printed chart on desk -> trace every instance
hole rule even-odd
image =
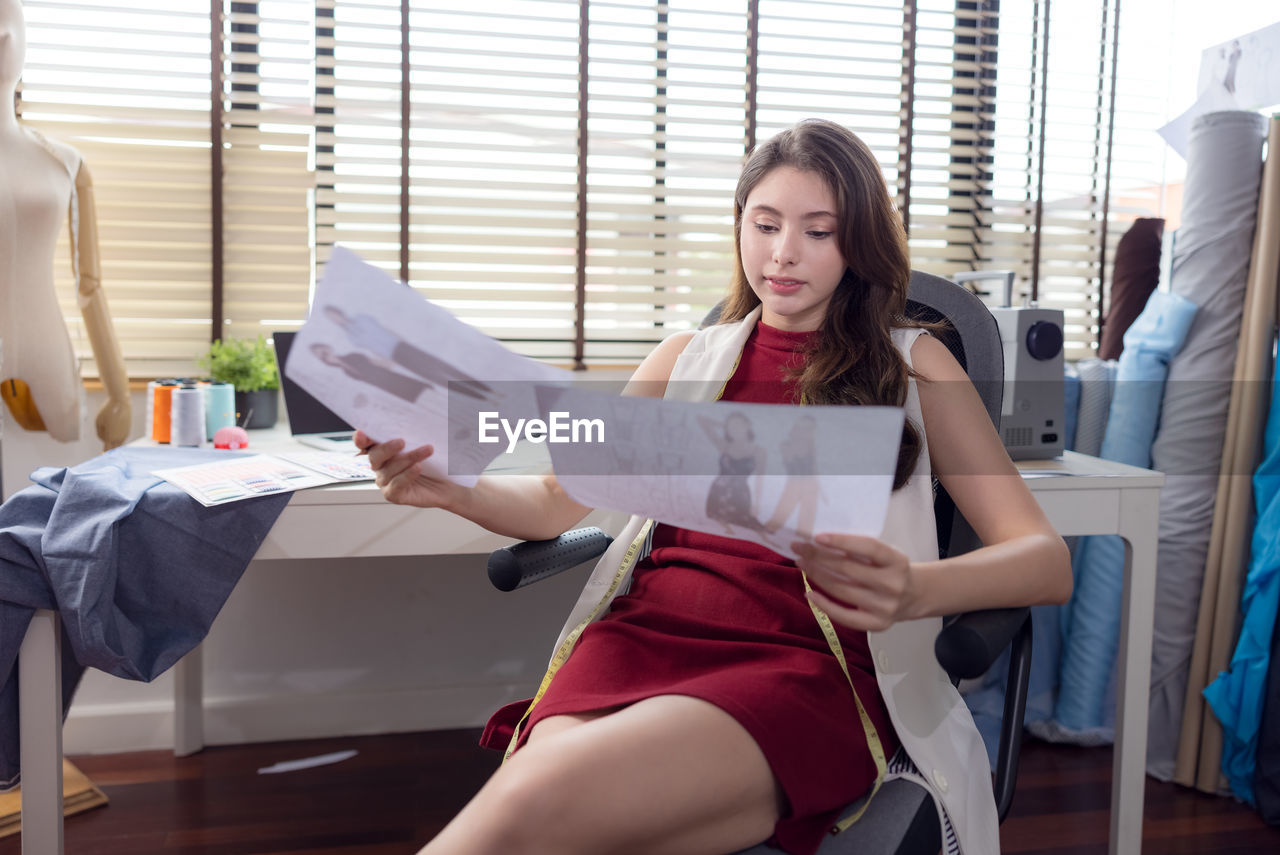
[[[175,485],[207,507],[273,493],[284,492],[337,483],[371,480],[375,477],[366,458],[331,452],[304,452],[285,455],[258,455],[164,470],[157,470],[154,474]]]

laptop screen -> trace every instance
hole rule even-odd
[[[353,431],[351,426],[285,375],[284,368],[296,331],[281,331],[272,333],[283,395],[291,432],[293,435]]]

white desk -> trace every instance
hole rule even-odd
[[[1025,477],[1036,470],[1049,469],[1067,473],[1061,476],[1031,477],[1027,484],[1061,536],[1118,534],[1126,543],[1116,682],[1118,688],[1112,782],[1109,851],[1114,855],[1135,855],[1141,851],[1151,662],[1158,540],[1159,497],[1165,474],[1068,452],[1058,461],[1023,461],[1019,466]]]
[[[1163,474],[1067,452],[1060,461],[1024,461],[1020,465],[1036,498],[1061,535],[1116,534],[1126,541],[1117,702],[1109,850],[1115,855],[1136,855],[1141,849],[1147,724],[1156,570],[1159,497]],[[449,514],[390,505],[373,486],[364,483],[303,491],[294,495],[254,557],[254,561],[292,558],[355,557],[443,554],[483,554],[511,542]],[[41,611],[28,632],[20,654],[22,766],[24,775],[23,855],[62,855],[60,686],[57,617]],[[203,747],[202,682],[199,649],[175,666],[175,753],[190,753]],[[1059,476],[1035,477],[1036,469],[1062,472]],[[268,447],[259,440],[254,450]]]

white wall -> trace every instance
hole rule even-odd
[[[426,559],[394,558],[360,561],[273,561],[250,567],[214,624],[204,646],[206,742],[219,744],[480,725],[500,704],[532,695],[562,621],[585,580],[585,567],[515,593],[501,594],[488,585],[482,556],[449,556]],[[166,673],[149,686],[90,671],[76,694],[65,729],[65,748],[70,753],[119,751],[172,746],[172,676]],[[2,445],[5,495],[25,486],[28,472],[41,465],[71,465],[100,453],[96,438],[65,445],[15,427],[6,415]],[[141,434],[142,394],[135,395],[135,436]],[[95,412],[101,397],[90,395],[89,412]]]

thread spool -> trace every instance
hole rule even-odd
[[[145,411],[143,424],[149,438],[155,439],[155,389],[159,386],[176,384],[178,382],[171,378],[159,378],[148,382],[145,397]]]
[[[223,427],[234,426],[236,418],[234,385],[226,383],[213,383],[203,387],[206,395],[206,439],[212,439],[218,430]]]
[[[154,430],[154,391],[157,385],[157,381],[153,380],[148,382],[144,398],[145,406],[145,411],[143,424],[147,433],[147,437],[152,437]]]
[[[198,386],[192,384],[175,387],[171,393],[171,444],[179,446],[200,446],[204,444],[206,423],[204,408],[204,393]]]
[[[179,386],[176,382],[168,380],[158,380],[153,390],[152,415],[152,440],[161,443],[169,443],[171,436],[171,418],[172,392]]]

